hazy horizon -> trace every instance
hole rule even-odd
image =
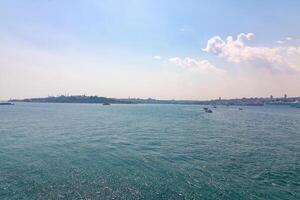
[[[159,100],[171,100],[180,101],[184,100],[189,101],[204,101],[217,100],[220,98],[204,99],[176,99],[172,98],[166,99],[161,99],[154,97],[145,97],[147,98],[134,97],[128,96],[130,97],[114,97],[98,95],[94,95],[78,94],[62,94],[58,95],[54,95],[42,96],[37,96],[18,98],[4,99],[0,99],[0,101],[19,100],[25,99],[44,98],[52,97],[67,96],[84,96],[82,95],[89,96],[95,96],[108,98],[121,99],[147,99],[149,98]],[[236,99],[251,98],[270,98],[270,96],[244,96],[242,97],[223,98],[221,97],[222,100]],[[272,94],[272,98],[284,98],[284,96],[273,96]],[[287,96],[287,98],[297,98],[300,96]]]
[[[0,100],[17,99],[52,96],[62,94],[76,95],[81,94],[102,96],[116,98],[146,98],[188,100],[207,100],[222,97],[223,99],[249,97],[282,97],[285,93],[289,96],[300,96],[300,12],[300,1],[277,1],[265,0],[258,2],[250,1],[193,1],[173,3],[169,1],[132,0],[126,1],[56,1],[19,1],[13,0],[0,2],[0,72]]]

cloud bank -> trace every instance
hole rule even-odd
[[[295,57],[300,55],[298,51],[299,47],[287,46],[289,47],[272,47],[256,46],[248,44],[253,40],[254,34],[252,33],[239,33],[235,39],[231,36],[229,36],[225,39],[223,39],[219,36],[215,36],[209,39],[206,46],[203,51],[211,53],[220,57],[231,63],[238,64],[244,64],[242,65],[258,68],[262,68],[267,69],[273,72],[291,72],[300,71],[299,62],[294,62],[296,61]]]
[[[186,58],[172,57],[174,58],[170,58],[169,61],[170,62],[175,65],[195,72],[205,73],[206,74],[208,73],[221,74],[226,72],[220,69],[219,69],[212,64],[207,60],[195,59],[187,57]]]

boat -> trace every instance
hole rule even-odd
[[[0,102],[0,105],[15,105],[13,103],[9,102]]]
[[[105,106],[110,105],[110,103],[106,102],[105,103],[101,104]]]
[[[206,111],[205,109],[205,112],[210,113],[212,113],[212,110],[211,109],[207,109]]]
[[[208,113],[212,113],[212,110],[206,107],[204,107],[203,110]]]
[[[239,108],[239,110],[243,110],[243,108]]]

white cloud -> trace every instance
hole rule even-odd
[[[291,47],[279,48],[281,47],[269,47],[255,46],[251,46],[246,43],[253,39],[254,33],[242,33],[237,36],[236,40],[232,36],[228,36],[225,41],[219,36],[215,36],[209,39],[206,48],[202,51],[210,52],[221,57],[226,59],[229,62],[246,65],[248,66],[268,69],[272,71],[292,71],[296,69],[300,70],[299,63],[291,63],[292,59],[286,56],[288,52],[294,50],[287,50]]]
[[[161,56],[157,55],[152,57],[155,59],[160,60],[161,58]]]
[[[294,39],[291,37],[288,37],[284,38],[288,41],[290,41]]]
[[[286,43],[285,42],[281,40],[279,40],[275,43],[282,44]]]
[[[169,59],[169,63],[170,61],[171,63],[181,67],[195,72],[208,73],[215,73],[220,74],[225,73],[225,71],[217,68],[207,60],[195,59],[187,57],[185,58],[174,57]]]
[[[246,40],[251,40],[255,34],[251,33],[246,34],[242,33],[237,36],[237,40],[234,41],[232,37],[233,36],[228,36],[225,42],[220,36],[215,36],[211,38],[208,40],[206,48],[203,49],[203,51],[210,52],[212,52],[216,54],[222,53],[224,49],[228,45],[233,45],[237,47],[243,47]]]

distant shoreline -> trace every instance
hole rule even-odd
[[[42,103],[78,103],[101,104],[172,104],[195,105],[224,105],[231,106],[229,105],[244,106],[262,106],[266,104],[275,105],[288,105],[293,104],[300,101],[300,97],[278,98],[252,98],[230,99],[222,99],[202,101],[198,100],[159,100],[150,98],[146,99],[134,98],[127,98],[123,99],[92,96],[79,95],[75,96],[66,96],[62,95],[60,96],[54,96],[43,98],[37,98],[17,99],[13,99],[8,102],[19,102]]]

